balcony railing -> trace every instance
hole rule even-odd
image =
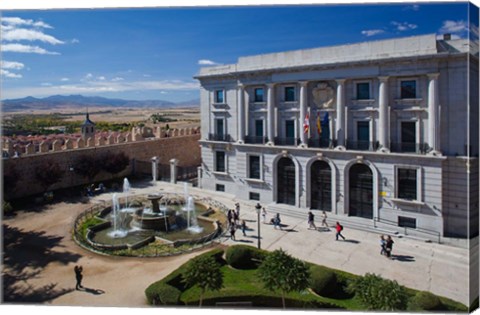
[[[321,148],[334,148],[336,145],[336,141],[330,139],[322,138],[318,138],[316,139],[308,139],[308,147]]]
[[[268,138],[263,136],[245,136],[245,143],[250,144],[265,144],[268,142]]]
[[[347,149],[350,150],[354,150],[371,151],[375,151],[377,150],[379,145],[378,142],[362,141],[347,141]]]
[[[281,145],[294,146],[298,146],[300,143],[300,139],[292,137],[276,137],[275,140],[275,145]]]
[[[230,142],[231,142],[231,138],[229,134],[209,134],[208,136],[208,140],[213,141]]]
[[[429,148],[428,144],[426,143],[391,143],[390,146],[390,150],[391,152],[402,153],[411,153],[424,154],[428,152]]]

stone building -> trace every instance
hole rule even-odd
[[[200,186],[205,189],[230,193],[241,199],[258,201],[272,211],[305,217],[307,211],[327,211],[330,218],[368,229],[382,227],[392,230],[407,230],[411,233],[434,238],[478,236],[478,49],[467,40],[437,39],[435,34],[428,35],[244,57],[240,57],[236,64],[202,68],[196,77],[201,83],[201,138],[202,170]]]
[[[82,124],[81,127],[81,132],[82,138],[85,142],[86,141],[90,138],[95,138],[96,129],[95,127],[95,123],[92,122],[89,117],[89,113],[87,112],[85,120]]]

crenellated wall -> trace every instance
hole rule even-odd
[[[104,156],[107,152],[116,153],[123,152],[130,158],[130,166],[116,177],[123,177],[133,173],[134,161],[151,161],[151,157],[158,156],[160,164],[169,164],[170,160],[174,158],[178,160],[178,166],[184,167],[189,166],[198,166],[201,162],[200,148],[198,144],[200,137],[199,128],[178,130],[171,130],[166,134],[158,133],[158,137],[143,138],[141,133],[136,134],[137,141],[114,141],[112,145],[108,140],[103,141],[96,139],[96,145],[77,146],[83,143],[80,138],[73,146],[68,140],[62,145],[53,144],[51,150],[35,152],[30,151],[17,158],[11,158],[3,159],[3,173],[14,167],[19,178],[16,188],[11,198],[16,198],[41,193],[43,189],[35,180],[35,169],[44,165],[49,161],[59,164],[65,172],[61,181],[53,185],[48,189],[52,190],[88,184],[88,180],[75,172],[75,163],[82,155]],[[94,178],[95,182],[112,179],[112,175],[102,171]],[[92,143],[94,139],[88,139],[87,144]]]

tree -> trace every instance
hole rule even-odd
[[[15,191],[17,187],[16,186],[20,179],[20,175],[15,166],[11,164],[10,164],[8,168],[6,167],[4,162],[3,177],[3,183],[4,195],[5,199],[10,199]]]
[[[125,169],[129,164],[129,158],[124,152],[120,152],[116,154],[114,153],[108,152],[103,156],[102,161],[102,169],[111,174],[113,179],[114,175],[119,173]]]
[[[65,172],[60,166],[59,164],[48,159],[45,163],[38,165],[35,170],[35,179],[43,186],[45,193],[50,186],[60,181],[60,180]]]
[[[223,286],[223,276],[219,265],[212,256],[200,256],[195,258],[189,262],[183,275],[183,280],[187,286],[192,286],[197,285],[201,290],[199,305],[201,308],[204,294],[208,289],[213,291],[220,290]]]
[[[367,273],[365,276],[357,278],[349,283],[347,291],[355,294],[368,310],[387,311],[404,310],[407,305],[408,297],[405,288],[399,285],[396,281],[386,280],[375,274]]]
[[[83,155],[78,158],[74,164],[74,172],[88,179],[90,183],[99,172],[100,172],[101,168],[101,161],[94,155]]]
[[[269,254],[262,263],[258,269],[258,275],[264,284],[265,288],[274,291],[280,291],[282,298],[282,305],[285,310],[285,295],[290,292],[299,292],[308,288],[310,275],[309,269],[303,261],[294,258],[281,249],[278,249]]]

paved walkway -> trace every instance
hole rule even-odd
[[[469,251],[465,249],[407,239],[394,238],[393,260],[389,260],[379,254],[379,234],[353,230],[346,228],[343,232],[347,241],[335,241],[335,233],[333,229],[308,230],[306,220],[283,216],[282,220],[283,230],[275,230],[273,226],[268,224],[261,224],[261,248],[269,250],[281,248],[296,257],[315,263],[361,275],[370,272],[379,274],[386,278],[393,279],[406,286],[448,297],[468,305],[469,301],[468,292],[469,284],[468,277]],[[25,232],[31,231],[57,239],[48,250],[49,254],[53,253],[60,258],[42,262],[42,268],[37,268],[38,275],[28,280],[17,282],[19,288],[37,288],[54,284],[54,288],[63,292],[48,303],[55,305],[122,306],[145,307],[144,289],[152,282],[163,277],[200,252],[169,258],[133,258],[101,256],[82,249],[75,244],[71,237],[71,230],[74,218],[86,208],[89,204],[68,204],[62,203],[53,206],[39,213],[21,213],[15,218],[3,221],[7,226]],[[247,236],[243,236],[239,229],[236,234],[236,241],[225,238],[221,240],[225,244],[248,244],[257,247],[257,216],[253,202],[241,202],[241,218],[247,221]],[[159,191],[184,192],[184,184],[172,185],[158,182],[155,187],[137,188],[133,185],[132,194],[146,194]],[[237,201],[230,195],[204,191],[189,187],[189,194],[211,197],[232,208]],[[73,290],[74,284],[73,266],[78,264],[84,265],[84,285],[92,290],[88,292]],[[104,194],[91,199],[90,203],[111,200],[111,194]],[[23,259],[35,259],[36,252],[30,252],[26,248]],[[275,213],[267,213],[268,221]],[[6,268],[2,271],[7,275],[10,271]],[[478,254],[478,245],[473,249]],[[34,267],[27,265],[24,270]],[[318,227],[320,218],[316,217]]]

